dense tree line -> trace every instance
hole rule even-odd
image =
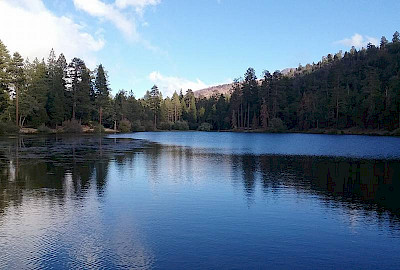
[[[84,125],[102,125],[111,128],[118,128],[123,131],[139,131],[161,129],[198,129],[202,130],[253,129],[270,131],[293,130],[303,131],[311,129],[377,129],[391,131],[400,128],[400,42],[399,33],[395,32],[391,43],[383,36],[379,47],[370,44],[360,50],[353,48],[348,52],[328,55],[318,62],[292,69],[285,73],[264,71],[259,79],[253,69],[249,68],[242,79],[236,79],[233,84],[232,92],[228,95],[216,95],[209,98],[196,98],[192,90],[176,92],[170,97],[164,98],[156,85],[149,90],[143,98],[137,99],[131,91],[120,90],[114,97],[111,96],[107,73],[101,64],[93,72],[87,68],[83,60],[74,57],[68,64],[63,54],[58,57],[51,51],[47,61],[36,59],[32,62],[25,60],[17,53],[10,55],[5,45],[0,40],[0,121],[14,123],[18,126],[38,127],[44,125],[55,128],[70,120],[75,120]]]
[[[0,41],[0,118],[2,122],[9,122],[21,127],[27,126],[32,127],[37,127],[44,124],[53,127],[61,126],[65,120],[76,120],[83,124],[88,124],[92,121],[102,122],[103,113],[103,106],[108,108],[111,101],[109,93],[110,91],[107,76],[101,64],[92,72],[87,68],[83,60],[75,58],[68,64],[63,54],[57,58],[53,50],[51,51],[47,61],[35,59],[32,63],[28,59],[24,61],[20,54],[16,53],[10,56],[5,45]],[[110,110],[105,116],[109,122],[113,120],[113,114]]]
[[[265,129],[284,128],[295,130],[306,130],[314,128],[336,128],[340,129],[349,128],[393,130],[399,128],[400,114],[400,48],[399,33],[395,32],[391,43],[383,36],[379,47],[369,44],[358,52],[354,47],[348,52],[329,55],[316,64],[309,64],[304,67],[300,66],[296,69],[284,75],[277,71],[272,74],[265,70],[261,80],[257,80],[253,69],[248,69],[243,80],[236,83],[235,88],[230,100],[231,120],[233,128],[261,128]]]

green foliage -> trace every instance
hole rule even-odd
[[[9,106],[8,91],[9,93],[9,84],[11,79],[10,68],[10,64],[11,58],[6,46],[2,42],[0,39],[0,114],[4,114]],[[5,115],[0,115],[3,118],[8,116]]]
[[[145,127],[142,125],[140,120],[135,120],[132,124],[132,131],[137,132],[143,132],[145,131]]]
[[[397,129],[392,132],[392,134],[396,136],[400,136],[400,128]]]
[[[63,122],[63,132],[68,133],[82,133],[83,130],[81,125],[77,120],[73,119],[72,120],[68,120]]]
[[[149,120],[143,122],[145,131],[153,131],[155,130],[154,123],[153,121]]]
[[[48,62],[49,82],[50,87],[47,98],[46,108],[49,118],[49,122],[50,126],[55,126],[60,125],[63,121],[67,113],[67,109],[66,106],[67,102],[66,97],[64,75],[64,71],[67,65],[65,58],[63,54],[60,55],[57,61],[55,59],[55,55],[53,49],[50,54]]]
[[[95,88],[94,94],[95,102],[99,110],[99,121],[101,125],[102,123],[103,113],[103,109],[109,105],[109,93],[110,89],[109,88],[107,75],[102,65],[100,64],[97,69],[96,75],[95,82],[94,84]]]
[[[160,112],[161,106],[161,99],[162,101],[161,93],[156,85],[154,85],[151,89],[148,95],[149,95],[148,101],[148,105],[153,114],[153,118],[154,120],[153,124],[153,128],[151,129],[146,126],[146,130],[154,130],[157,126],[157,119]]]
[[[19,132],[20,130],[20,128],[13,123],[9,122],[5,122],[1,123],[0,121],[0,135],[13,134],[15,134]]]
[[[159,129],[164,130],[171,130],[173,126],[174,123],[170,122],[161,122],[159,126]]]
[[[104,133],[105,131],[104,126],[99,124],[98,122],[95,126],[94,124],[93,131],[95,133]]]
[[[163,99],[158,87],[154,85],[143,98],[136,98],[132,91],[121,90],[112,99],[106,70],[100,64],[95,71],[89,70],[82,59],[75,58],[68,64],[62,53],[57,59],[53,49],[46,63],[36,59],[31,63],[24,61],[17,52],[11,57],[5,45],[0,40],[0,122],[16,122],[21,126],[37,127],[44,124],[50,127],[56,127],[62,123],[66,132],[81,132],[80,122],[86,125],[93,121],[99,121],[104,127],[114,128],[114,123],[119,123],[120,131],[151,131],[157,128],[164,130],[176,129],[220,130],[234,129],[239,130],[262,129],[266,131],[301,130],[341,130],[348,129],[361,130],[370,129],[391,132],[400,128],[400,76],[399,72],[400,46],[400,35],[397,31],[390,42],[383,36],[379,47],[370,44],[358,51],[354,47],[348,52],[339,52],[325,56],[317,63],[302,65],[283,74],[279,71],[272,72],[264,71],[258,80],[254,68],[248,68],[243,79],[235,80],[230,95],[217,94],[208,98],[199,97],[191,90],[176,92],[169,98]],[[19,104],[19,114],[15,113]]]
[[[119,124],[119,128],[118,126],[119,131],[123,133],[127,133],[132,131],[132,125],[130,121],[125,119],[123,120],[121,120]]]
[[[173,124],[173,129],[175,130],[179,130],[184,131],[189,130],[189,126],[187,121],[178,121]]]
[[[44,124],[40,125],[37,129],[37,132],[40,133],[47,134],[52,133],[52,130]]]
[[[201,124],[198,128],[199,131],[210,131],[212,129],[212,125],[208,123],[205,122]]]
[[[271,121],[271,127],[272,131],[277,132],[282,132],[286,130],[286,128],[283,122],[280,118],[273,118]]]

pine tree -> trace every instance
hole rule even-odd
[[[67,105],[71,108],[72,112],[71,118],[75,120],[76,118],[76,110],[77,106],[78,98],[79,85],[82,80],[82,75],[84,71],[86,68],[84,61],[78,58],[74,58],[71,62],[66,69],[65,79],[66,83],[67,95],[68,99],[71,103]]]
[[[398,31],[396,31],[393,35],[393,37],[392,42],[395,43],[399,43],[400,41],[400,35]]]
[[[268,128],[269,124],[268,107],[265,101],[265,99],[261,106],[260,116],[261,124],[264,130],[266,130]]]
[[[161,94],[157,86],[155,84],[151,89],[149,93],[149,106],[151,111],[152,111],[154,119],[154,129],[158,128],[157,127],[157,116],[160,110],[161,100]]]
[[[103,109],[107,105],[109,98],[109,92],[110,92],[107,75],[103,68],[104,67],[100,64],[97,69],[97,71],[95,81],[95,87],[96,103],[99,110],[99,121],[100,125],[102,125]]]
[[[24,85],[25,81],[24,66],[24,61],[20,54],[17,52],[13,54],[13,57],[10,65],[11,77],[11,82],[14,89],[15,101],[15,117],[16,125],[19,126],[21,125],[19,115],[19,107],[20,89],[25,86]]]
[[[255,74],[255,70],[252,68],[248,68],[245,74],[244,75],[244,81],[242,85],[243,100],[245,105],[245,109],[247,113],[247,115],[245,112],[245,116],[247,128],[250,128],[250,124],[251,112],[255,113],[255,109],[258,95],[258,87],[257,78]]]
[[[388,41],[385,36],[382,36],[381,38],[380,45],[380,49],[385,49],[385,48],[388,43]]]
[[[172,122],[176,123],[175,122],[180,120],[181,119],[182,111],[180,100],[179,96],[176,91],[175,91],[172,97],[172,100],[171,100],[173,108],[173,118]]]
[[[65,113],[65,90],[64,71],[66,64],[64,66],[63,62],[65,59],[62,54],[57,60],[56,58],[54,50],[52,49],[48,58],[47,67],[48,65],[49,83],[49,89],[46,107],[47,112],[49,116],[49,122],[51,126],[56,126],[62,123],[64,119]]]
[[[8,51],[6,47],[2,42],[0,39],[0,116],[5,117],[6,117],[5,113],[9,105],[9,95],[8,95],[10,79],[10,75],[9,71],[11,58]]]

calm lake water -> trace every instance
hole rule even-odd
[[[0,269],[64,269],[71,268],[94,269],[275,269],[400,269],[400,138],[379,137],[284,134],[207,133],[197,132],[162,132],[113,135],[100,137],[86,135],[78,137],[58,136],[25,136],[0,139]]]

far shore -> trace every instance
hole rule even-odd
[[[288,133],[311,134],[341,135],[357,135],[380,136],[400,136],[399,131],[373,130],[349,128],[351,129],[321,129],[299,130],[283,130],[279,131],[258,129],[241,129],[219,130],[212,130],[208,132],[226,132],[249,133]],[[31,128],[25,127],[20,130],[19,134],[46,134],[40,132],[35,128]],[[195,130],[155,130],[153,131],[131,131],[134,132],[160,132],[177,131],[181,132],[190,131],[197,131]],[[84,126],[82,130],[82,134],[94,134],[96,133],[93,128],[91,128]],[[111,134],[120,133],[120,131],[108,128],[104,128],[104,134]],[[64,132],[60,132],[55,129],[51,129],[47,134],[61,134]]]

